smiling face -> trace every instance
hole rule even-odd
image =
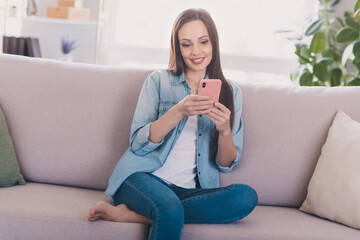
[[[207,67],[210,63],[212,59],[212,44],[210,40],[209,34],[205,25],[201,20],[197,20],[186,23],[179,30],[178,34],[178,38],[180,45],[180,51],[184,61],[186,65],[186,72],[189,73],[189,71],[201,73],[205,76]]]

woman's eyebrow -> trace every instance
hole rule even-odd
[[[198,38],[199,39],[210,37],[207,35],[204,35]],[[192,41],[189,39],[183,38],[179,41]]]
[[[209,37],[208,35],[204,35],[198,38],[199,39]]]

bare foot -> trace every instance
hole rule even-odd
[[[110,221],[121,222],[128,222],[128,214],[132,212],[125,204],[121,204],[117,206],[113,206],[105,202],[101,201],[99,201],[91,208],[88,216],[88,220],[91,221],[95,221],[101,219]]]

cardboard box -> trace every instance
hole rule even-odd
[[[68,17],[69,20],[80,21],[89,21],[90,19],[91,10],[88,8],[83,8],[79,9],[75,8],[69,8]]]
[[[68,7],[47,7],[47,17],[50,18],[67,19],[68,17]]]
[[[61,7],[67,7],[82,8],[83,4],[83,1],[81,0],[58,0],[58,6]]]
[[[47,10],[47,17],[50,18],[66,19],[70,20],[79,21],[89,21],[91,12],[90,9],[86,8],[81,8],[81,9],[69,7],[48,7]]]

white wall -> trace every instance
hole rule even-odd
[[[61,55],[61,38],[65,36],[71,39],[76,39],[79,41],[75,44],[79,46],[73,51],[74,62],[90,63],[94,63],[95,53],[96,27],[96,23],[94,22],[87,23],[67,22],[55,19],[24,18],[22,22],[22,36],[27,37],[38,38],[40,43],[41,53],[43,58],[60,59]]]
[[[57,6],[57,0],[37,0],[37,11],[36,18],[27,17],[22,20],[22,36],[27,37],[35,37],[39,38],[42,55],[43,58],[60,59],[61,55],[61,38],[65,36],[71,39],[77,39],[78,48],[73,51],[74,62],[93,63],[95,58],[96,30],[96,23],[98,11],[98,6],[99,0],[83,0],[83,8],[90,8],[91,10],[90,22],[78,22],[49,18],[45,18],[47,7],[53,6]]]

